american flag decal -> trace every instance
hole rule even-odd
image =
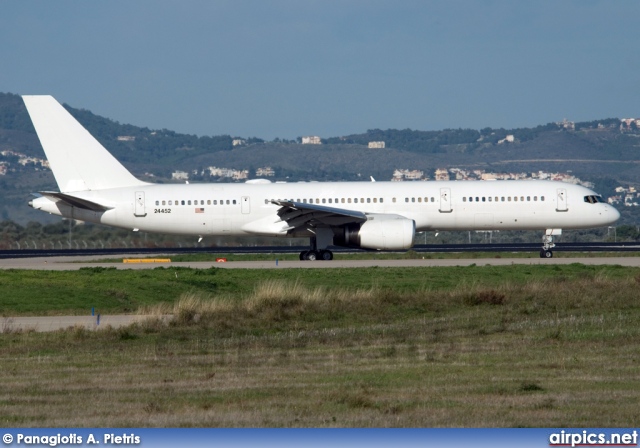
[[[206,209],[202,208],[195,208],[195,213],[204,213],[204,210]]]

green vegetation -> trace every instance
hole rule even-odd
[[[400,293],[413,293],[425,290],[449,290],[459,285],[479,285],[494,287],[506,282],[521,283],[528,280],[560,278],[570,280],[604,272],[616,278],[630,275],[635,271],[631,268],[614,267],[610,268],[592,267],[577,264],[565,266],[556,265],[542,266],[490,266],[411,268],[358,268],[260,270],[256,269],[194,269],[181,267],[159,268],[144,270],[121,270],[100,267],[82,268],[78,271],[54,271],[0,270],[0,283],[3,293],[0,299],[0,314],[6,315],[86,314],[92,307],[103,313],[130,313],[158,303],[174,303],[183,293],[214,294],[241,300],[254,290],[256,286],[268,280],[278,280],[297,283],[309,288],[323,287],[329,290],[353,290],[373,287]]]
[[[640,283],[639,269],[572,265],[403,269],[323,269],[273,271],[158,269],[141,272],[94,269],[68,273],[1,271],[3,312],[40,312],[64,301],[76,303],[64,310],[86,310],[98,300],[104,312],[140,306],[145,313],[172,313],[177,317],[168,326],[155,319],[128,328],[93,331],[78,329],[51,333],[9,332],[0,335],[0,422],[6,426],[160,426],[310,427],[531,426],[633,426],[637,420],[640,320],[637,290]],[[55,293],[63,285],[65,296]]]

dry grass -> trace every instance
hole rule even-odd
[[[425,288],[407,294],[376,287],[348,290],[307,287],[298,281],[270,280],[257,285],[246,297],[187,293],[172,305],[155,308],[156,315],[171,313],[177,317],[171,324],[145,323],[124,329],[93,332],[79,329],[49,334],[5,334],[0,341],[0,423],[9,426],[221,426],[244,427],[267,426],[305,427],[536,426],[634,426],[637,420],[640,329],[640,314],[637,299],[638,281],[635,277],[615,278],[601,273],[578,280],[552,279],[488,286],[476,283],[460,285],[449,292]]]

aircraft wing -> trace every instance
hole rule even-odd
[[[291,201],[273,200],[272,203],[281,206],[277,213],[281,220],[288,224],[290,229],[312,226],[339,226],[352,223],[361,223],[367,221],[367,217],[365,213],[358,211],[335,208],[318,205]]]
[[[53,192],[48,192],[40,192],[39,194],[52,200],[56,202],[60,201],[72,206],[83,209],[99,212],[108,210],[113,208],[84,199],[73,196],[65,193]]]

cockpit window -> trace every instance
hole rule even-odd
[[[590,195],[584,197],[584,201],[592,204],[599,203],[605,203],[604,199],[599,195]]]

